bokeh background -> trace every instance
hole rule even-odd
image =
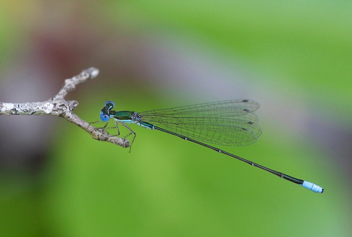
[[[279,236],[351,236],[352,160],[352,95],[352,3],[348,1],[260,1],[139,0],[127,1],[13,1],[3,0],[0,9],[0,102],[42,101],[56,95],[65,80],[92,66],[99,68],[99,77],[80,86],[67,97],[80,102],[75,112],[86,121],[99,121],[99,112],[107,99],[116,102],[116,109],[140,111],[228,99],[254,99],[262,105],[257,112],[263,132],[256,144],[245,147],[221,147],[228,151],[263,165],[318,184],[325,188],[324,194],[317,194],[243,163],[172,136],[131,125],[138,135],[131,153],[126,149],[107,143],[95,141],[81,129],[60,118],[49,116],[0,116],[0,236]]]

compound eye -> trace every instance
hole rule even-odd
[[[104,122],[105,122],[109,121],[110,117],[106,114],[102,113],[100,115],[100,119]]]
[[[115,105],[113,101],[107,101],[105,104],[106,107],[110,107],[108,108],[111,109],[115,107]]]

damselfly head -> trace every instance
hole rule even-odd
[[[100,119],[104,122],[110,121],[109,120],[110,118],[108,114],[107,114],[102,111],[100,113]]]
[[[105,122],[109,121],[111,113],[111,109],[114,108],[115,105],[114,102],[110,101],[107,101],[104,106],[100,113],[100,119]]]
[[[115,105],[113,101],[107,101],[105,104],[105,108],[106,106],[109,110],[110,109],[114,108]]]

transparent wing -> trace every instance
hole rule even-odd
[[[207,103],[195,105],[178,107],[167,109],[154,110],[137,113],[141,116],[141,120],[163,128],[206,143],[227,146],[242,146],[254,143],[261,134],[261,129],[257,123],[258,119],[253,112],[259,108],[259,103],[249,100],[231,100],[229,101],[224,101]]]
[[[203,116],[210,117],[218,117],[219,115],[231,117],[232,116],[237,116],[242,115],[249,114],[255,111],[260,107],[258,103],[254,101],[250,100],[229,100],[227,101],[213,102],[194,105],[176,107],[172,108],[152,110],[139,113],[141,115],[146,116],[144,115],[153,116],[164,116],[164,117],[168,116],[173,117],[171,116],[184,117],[199,117]]]

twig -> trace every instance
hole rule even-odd
[[[75,89],[77,85],[84,82],[88,79],[93,79],[99,74],[99,70],[92,67],[85,70],[80,74],[69,79],[66,79],[63,88],[54,97],[42,102],[11,103],[6,103],[0,102],[0,115],[49,115],[60,116],[73,123],[80,127],[90,134],[95,139],[101,141],[107,141],[115,144],[125,148],[130,145],[128,140],[111,135],[103,128],[96,128],[87,122],[78,117],[77,115],[72,112],[79,104],[77,101],[66,101],[64,98],[69,92]]]

